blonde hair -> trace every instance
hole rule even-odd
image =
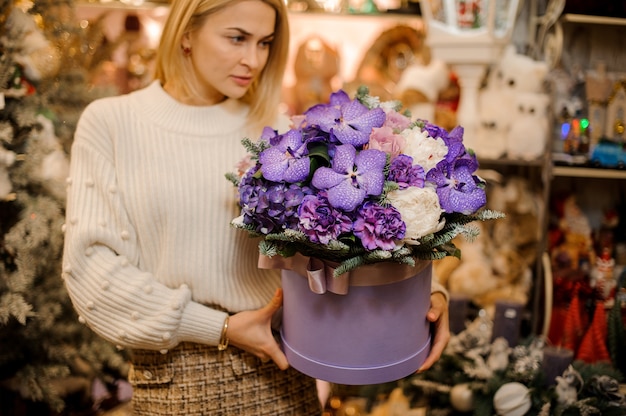
[[[239,0],[172,0],[168,18],[164,26],[156,59],[155,77],[163,85],[167,82],[173,85],[184,94],[190,97],[199,95],[195,86],[192,69],[189,60],[185,58],[181,49],[182,40],[184,35],[201,27],[208,16]],[[240,100],[250,105],[249,121],[254,124],[257,128],[274,123],[278,114],[278,107],[280,103],[283,77],[288,55],[289,41],[289,31],[287,10],[283,0],[259,0],[269,5],[276,11],[275,36],[270,48],[268,60],[259,77]]]

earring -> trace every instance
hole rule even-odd
[[[181,46],[181,47],[183,54],[185,57],[189,57],[191,54],[191,49],[190,47],[186,47],[182,45]]]

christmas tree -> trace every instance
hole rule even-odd
[[[61,279],[65,191],[70,147],[75,126],[83,108],[99,94],[87,84],[88,69],[98,35],[80,28],[70,0],[0,0],[0,390],[1,414],[76,414],[81,409],[95,409],[110,390],[113,398],[117,382],[125,377],[127,361],[117,349],[98,337],[78,321]],[[108,386],[97,399],[93,395],[94,386]]]

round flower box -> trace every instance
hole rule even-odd
[[[350,385],[375,384],[398,380],[415,372],[424,361],[430,351],[430,325],[426,318],[430,305],[430,296],[432,267],[431,262],[421,262],[415,267],[389,263],[382,263],[360,267],[350,273],[337,278],[327,271],[319,280],[292,270],[282,270],[283,304],[283,324],[281,332],[284,351],[291,366],[309,376],[334,383]]]

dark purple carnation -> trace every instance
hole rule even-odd
[[[385,207],[376,204],[372,202],[366,202],[358,211],[357,217],[353,227],[354,233],[361,241],[364,247],[370,251],[378,249],[387,250],[393,250],[396,245],[395,241],[403,239],[405,235],[406,225],[402,219],[400,214],[393,206]]]
[[[350,217],[332,207],[329,203],[323,191],[316,195],[308,195],[304,197],[298,209],[299,225],[299,229],[306,234],[311,242],[323,244],[327,244],[332,240],[337,240],[342,233],[346,233],[350,231],[352,227],[352,221]]]
[[[390,165],[387,180],[392,181],[397,183],[400,189],[405,189],[411,186],[420,187],[424,186],[425,173],[423,167],[419,165],[412,165],[413,158],[407,155],[401,154],[394,158]]]

